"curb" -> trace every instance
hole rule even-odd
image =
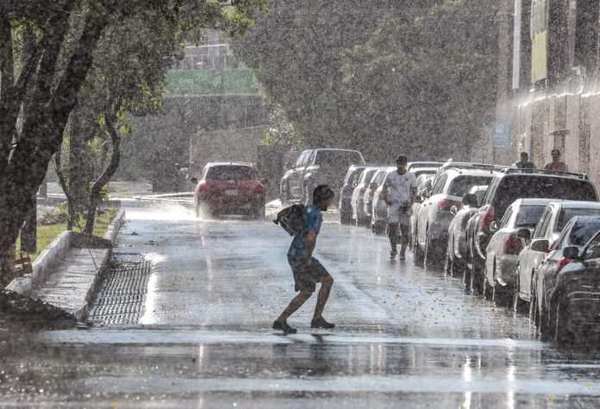
[[[120,230],[125,223],[126,213],[124,209],[120,209],[114,219],[109,226],[103,238],[111,243],[111,246],[103,258],[99,266],[92,284],[88,290],[85,298],[86,302],[85,306],[75,314],[77,319],[82,322],[86,321],[89,314],[90,307],[95,299],[100,283],[110,267],[110,262],[112,257],[113,249],[116,243]]]
[[[33,274],[14,279],[6,288],[22,295],[31,297],[35,290],[39,289],[48,281],[50,272],[64,259],[69,250],[73,248],[106,249],[99,262],[95,274],[90,270],[90,275],[94,275],[92,282],[85,292],[85,304],[71,313],[80,321],[85,321],[88,314],[89,308],[95,297],[96,292],[103,276],[110,267],[110,262],[112,255],[112,249],[116,243],[119,231],[125,222],[126,213],[124,209],[120,209],[108,228],[103,238],[95,237],[88,237],[69,231],[64,232],[47,247],[33,263]]]

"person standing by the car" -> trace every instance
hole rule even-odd
[[[520,161],[517,162],[513,165],[517,168],[522,169],[535,169],[535,165],[533,162],[529,160],[529,156],[527,152],[521,152],[520,157]]]
[[[555,171],[560,172],[568,172],[568,168],[566,164],[560,160],[561,158],[561,153],[559,149],[553,149],[551,154],[552,156],[552,161],[545,166],[545,170]]]
[[[400,155],[396,160],[397,171],[390,174],[387,178],[384,185],[383,194],[384,199],[388,207],[388,215],[387,219],[388,227],[388,234],[391,246],[391,251],[390,256],[393,260],[398,254],[397,248],[398,240],[398,230],[400,230],[401,238],[400,260],[404,260],[406,251],[408,244],[410,217],[412,205],[414,201],[416,190],[416,180],[415,176],[407,171],[407,156]]]
[[[313,204],[305,209],[305,224],[301,232],[295,236],[288,252],[288,260],[294,276],[295,284],[295,290],[299,293],[290,303],[273,324],[273,329],[281,330],[286,334],[293,334],[298,331],[287,324],[287,319],[307,301],[315,291],[317,283],[322,283],[310,328],[317,328],[330,329],[336,326],[328,322],[323,318],[322,314],[328,299],[334,280],[328,272],[318,260],[313,257],[313,253],[322,222],[322,211],[326,211],[335,196],[334,192],[326,185],[320,185],[313,191]]]

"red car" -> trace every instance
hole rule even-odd
[[[202,213],[211,216],[218,216],[224,214],[246,214],[256,219],[264,217],[265,201],[265,187],[258,178],[257,172],[253,164],[239,163],[208,163],[205,167],[201,178],[194,192],[194,201],[197,218]]]

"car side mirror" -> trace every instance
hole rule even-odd
[[[578,247],[571,246],[569,247],[565,247],[563,250],[563,256],[566,258],[571,259],[575,259],[579,257],[579,251]],[[600,251],[595,251],[599,254],[600,254]],[[597,250],[600,250],[600,249],[596,247]]]
[[[490,232],[493,233],[497,232],[499,229],[498,223],[496,221],[492,221],[489,227]]]
[[[531,232],[530,230],[526,228],[521,228],[523,229],[519,229],[517,233],[517,237],[521,239],[526,241],[530,241],[531,239]]]
[[[457,206],[453,205],[450,209],[450,212],[453,216],[457,214],[458,213],[458,209]]]
[[[534,251],[546,253],[549,252],[550,244],[548,240],[544,239],[536,239],[538,240],[534,240],[531,244],[531,249]]]

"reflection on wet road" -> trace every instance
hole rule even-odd
[[[141,324],[133,327],[106,327],[83,331],[55,331],[38,335],[38,346],[26,354],[16,346],[0,370],[0,397],[9,406],[52,406],[61,401],[65,407],[237,407],[264,408],[351,407],[551,408],[596,407],[600,404],[600,354],[562,352],[534,338],[528,320],[480,299],[464,294],[458,281],[413,267],[410,259],[404,263],[390,264],[385,239],[332,223],[324,225],[318,256],[337,281],[325,316],[339,326],[333,331],[312,331],[309,326],[314,299],[290,320],[300,333],[286,338],[269,329],[272,321],[293,295],[293,282],[285,258],[289,237],[273,224],[237,220],[197,221],[182,209],[158,210],[134,209],[128,213],[129,222],[122,233],[118,251],[143,253],[153,264]]]

